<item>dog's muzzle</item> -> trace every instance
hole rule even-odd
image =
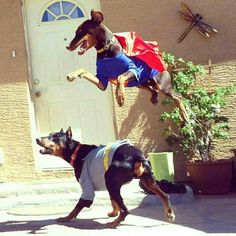
[[[40,146],[44,148],[39,151],[41,154],[48,154],[52,155],[53,153],[53,149],[50,148],[45,146],[39,139],[36,139],[36,143]]]

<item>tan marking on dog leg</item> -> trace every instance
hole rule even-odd
[[[108,214],[109,217],[113,217],[117,216],[120,211],[120,210],[119,206],[116,201],[112,200],[111,199],[111,204],[113,209],[111,213],[110,211]]]
[[[116,88],[116,93],[115,91],[116,97],[117,102],[120,107],[124,105],[125,96],[124,91],[124,85],[118,84]]]
[[[144,168],[142,162],[136,162],[134,166],[134,173],[139,177],[143,174],[144,170]]]

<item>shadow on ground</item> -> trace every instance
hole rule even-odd
[[[235,217],[236,219],[235,193],[221,196],[197,196],[195,201],[187,203],[177,204],[173,206],[176,216],[176,220],[173,226],[173,231],[177,227],[181,227],[181,226],[207,233],[236,233]],[[101,230],[106,229],[105,223],[113,220],[107,217],[103,217],[80,219],[78,216],[78,219],[67,223],[59,223],[54,219],[30,220],[4,221],[0,223],[0,233],[5,232],[17,232],[26,231],[30,234],[47,233],[48,226],[57,225],[63,225],[71,228],[87,230]],[[170,228],[172,224],[169,224],[164,217],[161,205],[150,206],[142,206],[141,202],[141,207],[135,208],[130,211],[132,218],[128,216],[126,221],[122,222],[120,226],[128,226],[132,230],[133,227],[148,228],[162,227],[163,226]],[[147,222],[142,218],[138,216],[147,218]]]
[[[193,202],[178,204],[173,205],[176,216],[175,224],[186,227],[198,230],[207,233],[236,233],[236,227],[235,223],[236,213],[236,204],[235,206],[236,192],[224,195],[197,195]],[[141,208],[136,208],[131,211],[131,213],[137,216],[141,216],[150,218],[155,219],[164,220],[162,212],[162,207],[155,207],[156,211],[154,210],[150,211],[146,211]]]

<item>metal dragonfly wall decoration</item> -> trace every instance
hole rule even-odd
[[[194,14],[193,13],[187,5],[183,2],[181,4],[181,10],[178,11],[178,13],[182,18],[191,23],[187,29],[185,31],[178,39],[178,43],[182,42],[183,40],[188,34],[191,30],[192,28],[196,26],[199,33],[208,38],[210,37],[210,34],[214,34],[218,32],[216,29],[211,26],[207,24],[202,21],[203,17],[198,13]]]

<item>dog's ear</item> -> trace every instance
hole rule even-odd
[[[91,10],[91,19],[96,22],[100,24],[102,22],[104,18],[102,13],[98,11],[95,10]]]
[[[71,127],[69,127],[66,132],[67,136],[71,138],[72,136],[72,131]]]

